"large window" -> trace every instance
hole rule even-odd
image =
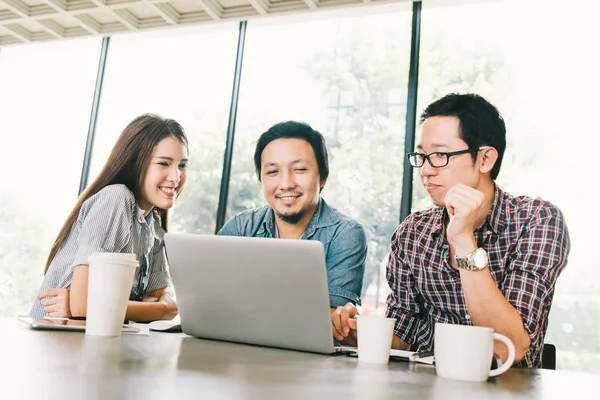
[[[322,195],[329,204],[361,222],[367,229],[369,249],[363,296],[365,307],[384,306],[388,291],[385,279],[385,267],[391,236],[398,224],[403,161],[404,132],[410,39],[410,7],[404,5],[380,10],[386,14],[312,21],[305,20],[282,24],[263,26],[249,25],[241,86],[240,102],[228,208],[229,216],[244,209],[257,207],[266,204],[254,172],[253,153],[258,136],[276,122],[295,120],[307,122],[325,135],[330,152],[330,175]]]
[[[563,209],[571,235],[572,249],[568,265],[558,281],[546,341],[557,346],[558,368],[600,372],[600,271],[593,251],[600,218],[584,201],[594,196],[595,146],[600,144],[595,123],[600,64],[595,54],[600,28],[596,21],[600,6],[594,1],[563,2],[506,0],[502,1],[458,1],[464,5],[439,6],[442,2],[424,2],[421,38],[418,113],[430,102],[450,92],[474,92],[485,96],[502,111],[508,126],[508,146],[498,183],[511,194],[540,196]],[[287,120],[306,121],[325,135],[330,152],[331,174],[322,195],[331,205],[365,225],[370,243],[363,298],[366,308],[384,308],[388,287],[384,275],[391,236],[398,225],[404,157],[405,117],[412,14],[410,2],[331,12],[253,20],[248,23],[227,215],[266,204],[254,172],[253,153],[258,136],[275,123]],[[44,262],[54,238],[77,197],[101,41],[93,38],[0,48],[0,138],[9,173],[0,197],[0,316],[27,312],[41,281]],[[179,120],[188,133],[191,148],[187,187],[175,208],[171,224],[171,231],[214,233],[238,35],[237,22],[121,35],[111,38],[89,181],[96,177],[121,131],[136,115],[151,112]],[[432,206],[415,174],[413,211]]]
[[[13,316],[19,313],[27,313],[41,283],[45,261],[51,246],[62,224],[76,201],[90,113],[101,40],[95,39],[75,40],[62,43],[33,44],[25,46],[3,47],[0,51],[0,137],[3,161],[7,167],[3,187],[0,191],[0,316]]]
[[[594,228],[600,224],[600,218],[592,207],[583,204],[595,191],[592,171],[596,168],[595,157],[591,156],[600,140],[594,125],[600,81],[597,74],[600,62],[589,49],[596,48],[600,30],[595,20],[600,8],[595,2],[579,2],[573,4],[538,1],[504,1],[451,7],[425,8],[423,12],[419,91],[420,110],[433,100],[451,92],[475,92],[487,98],[501,110],[507,123],[507,149],[498,180],[499,185],[512,194],[538,196],[550,201],[563,210],[570,231],[572,249],[568,264],[558,281],[546,341],[557,346],[557,368],[600,372],[600,275],[594,250],[597,235]],[[429,199],[416,178],[413,206],[419,210],[429,205]]]
[[[111,39],[107,61],[105,80],[90,179],[94,179],[105,162],[116,139],[130,121],[143,113],[154,113],[177,120],[186,130],[190,145],[188,179],[185,189],[175,207],[170,228],[175,231],[214,233],[224,150],[237,41],[237,24],[225,24],[213,29],[199,29],[121,36]]]

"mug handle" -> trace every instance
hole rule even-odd
[[[498,340],[504,343],[508,348],[508,357],[505,363],[501,366],[489,371],[489,377],[497,376],[507,371],[512,365],[514,361],[515,357],[515,349],[513,344],[511,340],[505,336],[498,333],[494,333],[493,336],[494,340]]]

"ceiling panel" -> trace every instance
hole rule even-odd
[[[375,0],[0,0],[0,46],[4,46],[50,40],[60,40],[74,37],[96,35],[101,36],[126,31],[137,31],[169,26],[175,26],[268,17],[273,15],[303,12],[317,12],[321,9],[341,8],[351,6],[369,6]],[[405,2],[407,0],[376,0],[377,3]]]

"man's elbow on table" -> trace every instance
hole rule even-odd
[[[511,340],[514,345],[515,349],[515,356],[514,363],[521,361],[525,356],[529,350],[531,343],[531,341],[528,334],[524,331],[518,338],[511,338]],[[496,341],[495,353],[505,362],[508,358],[508,349],[506,345],[500,342]]]
[[[521,361],[524,357],[530,348],[531,342],[529,335],[525,331],[520,336],[518,341],[514,343],[515,347],[515,363]]]

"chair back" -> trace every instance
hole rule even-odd
[[[556,370],[556,349],[554,345],[548,343],[544,343],[543,347],[542,356],[542,368],[547,369]]]

